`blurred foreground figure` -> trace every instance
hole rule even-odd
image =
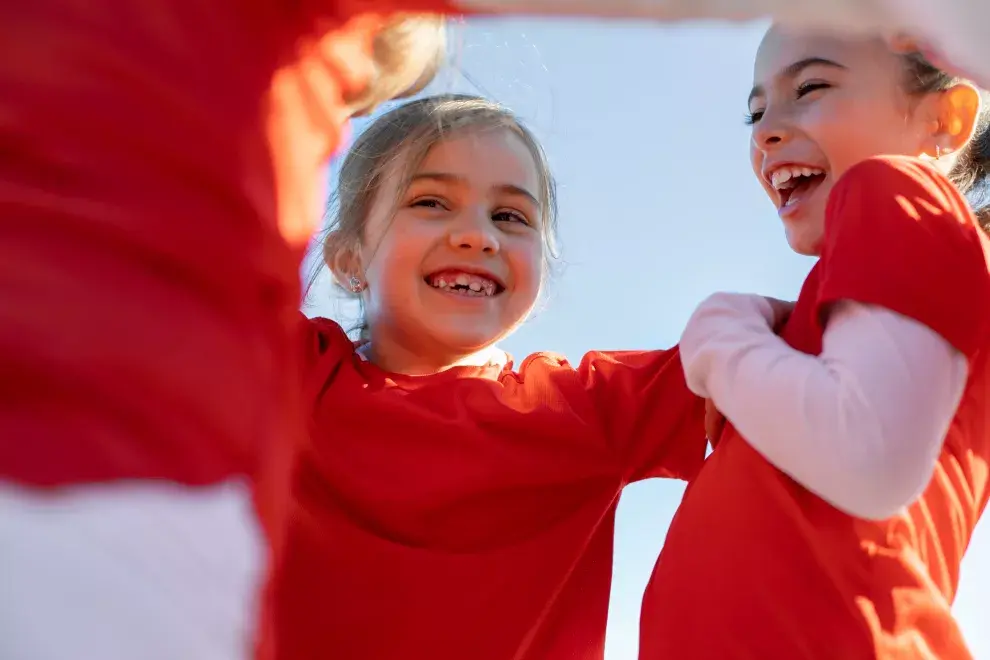
[[[345,3],[202,3],[40,0],[34,3],[0,1],[0,658],[14,660],[239,660],[253,655],[259,590],[278,538],[287,467],[301,433],[293,336],[299,300],[298,265],[321,209],[321,172],[348,117],[393,96],[418,89],[434,72],[444,49],[440,18],[359,16]]]
[[[505,13],[595,15],[618,17],[634,17],[672,22],[680,20],[718,20],[745,21],[771,18],[778,23],[795,26],[835,30],[842,34],[863,33],[895,34],[905,32],[931,46],[930,58],[958,75],[972,79],[985,88],[990,86],[990,41],[985,38],[984,29],[990,22],[990,3],[979,0],[839,0],[820,3],[814,0],[461,0],[457,5],[467,11]]]
[[[893,7],[848,0],[822,9],[805,0],[786,3],[500,2],[449,4],[438,0],[209,3],[38,0],[32,3],[0,1],[0,575],[0,658],[244,659],[252,653],[257,586],[278,546],[285,476],[302,429],[292,335],[299,301],[298,264],[319,215],[322,170],[348,117],[424,84],[437,62],[437,24],[407,29],[369,11],[514,12],[680,18],[751,18],[771,13],[847,28],[920,28],[935,45],[956,28],[966,34],[946,56],[958,65],[988,74],[987,44],[975,31],[990,8],[974,4],[905,4],[903,18],[883,13]]]

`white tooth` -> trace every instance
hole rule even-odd
[[[789,170],[779,170],[774,172],[772,176],[772,185],[777,188],[778,188],[791,179],[792,175]]]
[[[476,281],[472,281],[469,285],[469,288],[473,291],[477,292],[481,291],[482,285]]]
[[[486,283],[486,296],[490,296],[494,295],[495,290],[495,286],[494,282],[490,282]]]
[[[805,167],[801,169],[801,174],[806,177],[807,177],[811,176],[812,172],[813,171],[809,168]]]
[[[458,285],[465,286],[469,284],[469,279],[466,275],[462,274],[458,274],[454,282]]]
[[[442,288],[446,287],[447,283],[445,279],[441,278],[440,278],[438,282],[438,288]]]

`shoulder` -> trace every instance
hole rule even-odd
[[[528,355],[516,364],[511,355],[506,354],[507,361],[497,379],[504,384],[513,383],[524,384],[528,381],[543,379],[574,371],[566,357],[557,353],[546,351],[540,351]]]
[[[968,202],[948,178],[930,164],[915,158],[886,156],[867,159],[850,168],[838,181],[828,197],[822,258],[836,252],[854,253],[860,258],[895,260],[900,269],[917,267],[916,257],[923,255],[926,262],[966,259],[974,268],[985,267],[985,236]]]
[[[945,175],[928,162],[915,158],[903,156],[876,156],[857,163],[840,177],[830,195],[826,216],[826,229],[839,223],[843,224],[860,217],[872,217],[873,223],[898,221],[902,223],[917,222],[964,225],[968,230],[979,230],[967,200]]]
[[[887,172],[894,173],[899,172],[909,176],[919,175],[925,177],[932,175],[940,176],[937,170],[927,161],[913,157],[901,155],[880,155],[867,158],[849,168],[843,178],[869,172]]]
[[[532,369],[565,370],[573,370],[573,368],[568,360],[564,355],[550,351],[541,351],[530,354],[523,359],[519,365],[517,372],[521,374]]]
[[[625,378],[646,377],[670,369],[681,370],[679,347],[667,349],[612,351],[590,351],[583,354],[579,362],[575,364],[562,354],[551,352],[538,352],[525,357],[517,370],[503,373],[523,382],[544,378],[556,384],[574,386],[586,389],[610,381],[617,375]]]
[[[915,157],[895,155],[884,155],[867,158],[849,168],[840,178],[838,186],[868,182],[874,185],[886,183],[893,184],[936,185],[940,187],[944,184],[951,185],[945,176],[930,163]]]
[[[332,320],[320,317],[309,318],[299,312],[297,328],[297,340],[302,352],[304,363],[308,364],[328,354],[342,355],[353,350],[353,343],[339,324]]]
[[[583,354],[576,366],[564,354],[548,351],[542,351],[531,354],[524,358],[517,369],[512,373],[520,375],[530,372],[542,371],[560,373],[576,373],[584,369],[593,368],[599,365],[645,365],[654,363],[659,359],[666,357],[676,357],[678,353],[678,347],[672,349],[639,351],[635,350],[617,351],[589,351]]]
[[[990,327],[990,271],[987,256],[988,241],[967,202],[954,185],[929,163],[914,158],[889,156],[870,158],[849,169],[835,185],[828,202],[820,264],[819,312],[826,312],[832,304],[844,300],[879,306],[917,321],[938,332],[962,353],[972,356]]]

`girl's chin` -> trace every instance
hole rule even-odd
[[[441,344],[448,348],[451,354],[466,354],[479,352],[487,350],[499,340],[500,334],[470,332],[453,332],[449,331],[436,334],[437,344]]]
[[[430,344],[436,347],[442,347],[442,351],[461,360],[460,356],[469,356],[477,354],[487,353],[508,333],[495,330],[486,331],[480,328],[453,328],[449,327],[443,328],[436,328],[430,333],[431,337]],[[478,364],[485,364],[488,360],[481,360]]]
[[[810,227],[805,223],[799,226],[794,226],[789,223],[785,223],[785,232],[787,241],[790,248],[796,253],[804,256],[815,257],[819,256],[823,239],[822,230]]]

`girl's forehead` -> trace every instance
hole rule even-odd
[[[493,127],[485,126],[478,127],[465,127],[446,134],[435,140],[426,151],[422,162],[426,163],[432,160],[450,159],[472,155],[494,149],[510,149],[517,144],[525,146],[521,139],[515,132],[505,127],[497,126]]]
[[[834,63],[849,69],[859,68],[862,64],[876,64],[879,58],[890,58],[891,54],[882,41],[874,38],[848,38],[822,32],[790,29],[776,26],[769,30],[760,44],[754,64],[754,83],[766,84],[777,78],[784,77],[800,63],[820,61]]]
[[[535,159],[524,139],[514,131],[504,128],[461,131],[444,137],[431,146],[420,161],[415,174],[426,172],[446,172],[459,175],[482,183],[496,180],[526,188],[537,187],[539,175]]]

